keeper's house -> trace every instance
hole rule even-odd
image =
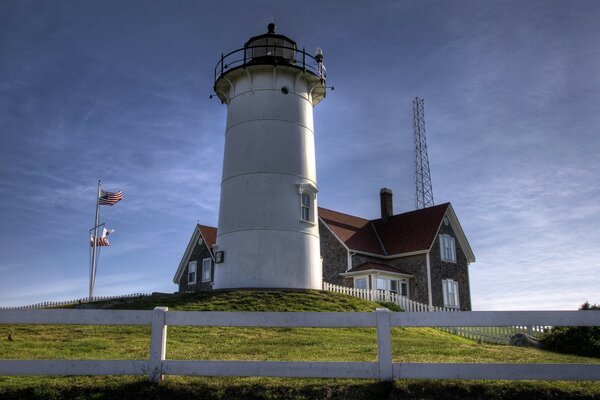
[[[385,188],[380,191],[381,209],[381,219],[370,220],[323,208],[318,208],[321,259],[324,282],[355,288],[389,290],[419,302],[436,306],[454,307],[463,310],[471,310],[470,290],[468,265],[476,260],[451,204],[446,203],[393,216],[391,190]],[[212,290],[214,270],[223,266],[214,263],[213,247],[216,242],[217,228],[197,224],[173,280],[179,287],[179,291]]]

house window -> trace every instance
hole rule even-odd
[[[377,277],[376,280],[376,286],[377,290],[381,290],[390,291],[394,293],[398,293],[398,280],[391,279],[387,278]]]
[[[188,265],[188,284],[194,284],[196,283],[197,263],[196,261],[190,261]]]
[[[202,282],[210,282],[212,277],[211,270],[211,258],[204,258],[202,264]]]
[[[409,293],[408,288],[409,288],[408,283],[407,281],[400,281],[400,294],[405,297],[409,297]]]
[[[355,278],[354,283],[354,288],[359,289],[367,289],[367,278]]]
[[[458,282],[453,280],[449,279],[447,280],[442,280],[443,295],[444,307],[450,307],[459,308],[458,286]]]
[[[440,248],[441,260],[444,261],[456,263],[456,252],[455,241],[453,237],[449,235],[445,234],[440,234]]]

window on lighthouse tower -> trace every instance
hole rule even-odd
[[[302,193],[301,196],[301,219],[304,221],[311,221],[310,216],[310,197],[308,193]]]
[[[300,220],[303,222],[307,222],[315,225],[315,201],[317,190],[313,185],[309,184],[299,184],[298,187],[298,192],[300,199]]]

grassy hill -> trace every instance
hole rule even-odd
[[[382,383],[367,380],[327,379],[224,378],[170,377],[160,386],[151,384],[142,377],[0,377],[0,398],[60,399],[65,398],[93,399],[112,398],[168,399],[203,398],[254,398],[258,399],[299,398],[332,398],[347,399],[370,398],[386,399],[399,398],[418,399],[485,398],[500,399],[517,398],[538,399],[552,398],[569,399],[600,398],[600,385],[591,383],[559,382],[401,381]],[[167,359],[173,359],[327,361],[375,361],[377,352],[375,329],[253,328],[226,328],[170,327],[168,334]],[[148,357],[150,327],[0,325],[0,359],[143,359]],[[220,291],[205,293],[161,294],[135,299],[112,300],[81,306],[108,309],[151,309],[157,306],[168,306],[170,310],[208,311],[373,311],[382,305],[335,293],[314,291]],[[430,328],[393,328],[392,335],[394,361],[415,362],[580,363],[599,363],[600,359],[572,356],[533,349],[481,344]],[[14,341],[6,340],[9,333]]]

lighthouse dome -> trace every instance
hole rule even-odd
[[[296,42],[284,35],[275,34],[275,23],[268,24],[268,32],[264,34],[252,37],[246,42],[244,46],[247,56],[251,60],[250,63],[258,63],[267,62],[271,64],[275,61],[281,63],[296,64],[296,53],[297,47]]]
[[[284,69],[294,75],[300,74],[303,78],[311,82],[309,91],[311,104],[316,105],[326,96],[326,70],[323,64],[323,51],[318,47],[314,55],[309,54],[304,47],[298,48],[296,42],[286,36],[275,33],[275,23],[269,23],[267,33],[251,37],[243,47],[221,55],[220,59],[215,67],[214,74],[214,90],[222,103],[228,104],[230,99],[230,93],[233,89],[232,82],[238,79],[240,75],[246,75],[252,71],[256,72],[277,69],[284,73]]]

